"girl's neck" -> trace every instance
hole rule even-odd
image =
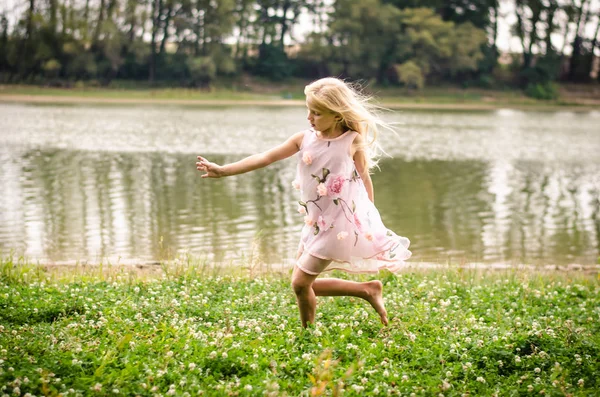
[[[326,139],[334,139],[340,136],[346,132],[339,125],[334,128],[329,129],[325,131],[319,131],[320,137]]]

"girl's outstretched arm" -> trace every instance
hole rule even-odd
[[[298,152],[305,132],[298,132],[283,143],[265,152],[247,157],[239,161],[222,166],[208,161],[203,156],[198,156],[197,170],[206,172],[200,176],[203,178],[217,178],[245,173],[251,171],[264,167],[272,163],[289,157]]]

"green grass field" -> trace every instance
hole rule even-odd
[[[34,96],[39,101],[45,100],[51,103],[53,99],[64,101],[71,99],[76,102],[80,97],[89,100],[113,101],[116,103],[120,101],[154,101],[167,102],[172,101],[205,102],[216,101],[265,102],[275,104],[282,104],[304,100],[303,89],[305,82],[297,81],[276,84],[267,81],[253,80],[251,84],[234,83],[230,82],[209,90],[178,88],[160,88],[126,82],[115,82],[107,88],[88,86],[78,86],[68,89],[21,85],[8,85],[0,86],[0,99],[18,96]],[[600,104],[584,103],[571,95],[555,100],[537,100],[526,96],[520,90],[489,90],[473,88],[465,89],[450,86],[446,87],[430,87],[420,91],[413,91],[399,88],[371,87],[368,91],[372,93],[382,105],[394,108],[409,107],[449,107],[458,109],[479,108],[519,107],[526,108],[559,108],[563,107],[582,108],[599,108]]]
[[[440,396],[516,395],[593,396],[600,390],[600,285],[598,277],[555,273],[477,273],[453,270],[380,274],[391,325],[385,329],[366,302],[343,297],[319,299],[316,325],[303,331],[287,274],[254,275],[247,271],[217,272],[192,261],[164,265],[160,277],[133,276],[124,269],[107,273],[100,269],[49,275],[42,268],[4,259],[0,265],[0,393],[7,395],[134,395],[149,396],[232,395],[309,396],[332,395],[393,395]],[[356,281],[369,278],[353,276]]]

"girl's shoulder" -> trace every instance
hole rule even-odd
[[[300,131],[294,134],[292,139],[295,139],[300,150],[306,145],[311,138],[316,136],[316,134],[313,128],[311,128],[301,131]]]

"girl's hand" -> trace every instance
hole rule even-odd
[[[196,162],[197,170],[201,171],[205,171],[206,173],[201,175],[202,178],[219,178],[225,176],[221,166],[215,163],[210,162],[204,158],[200,156],[196,158],[200,161]]]

